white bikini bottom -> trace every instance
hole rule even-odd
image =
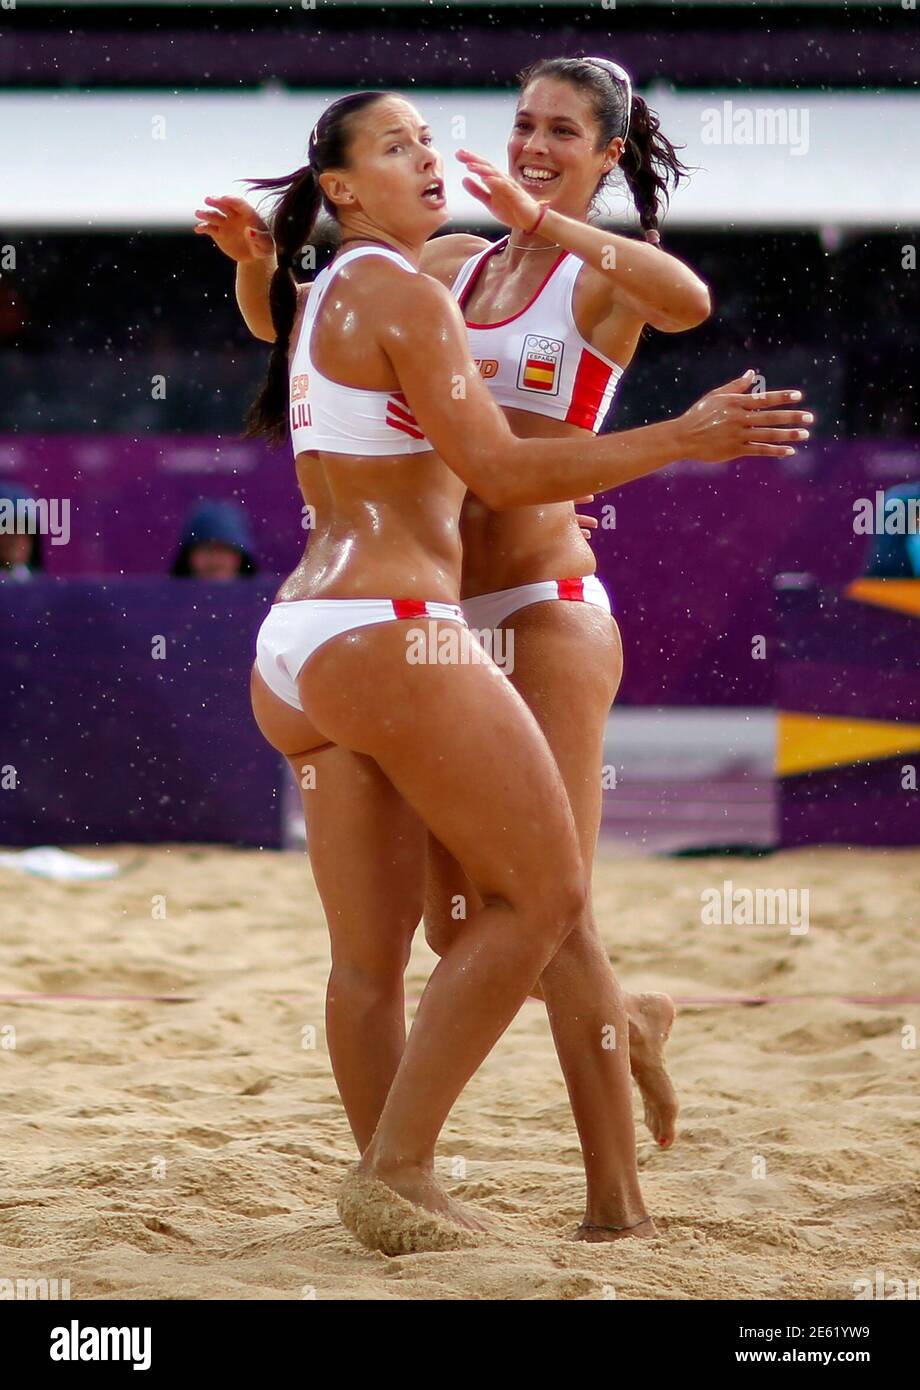
[[[497,627],[516,611],[536,603],[551,600],[580,601],[598,606],[611,613],[611,603],[605,588],[595,574],[583,577],[536,582],[486,594],[464,600],[462,604],[463,614],[469,626],[478,631]]]
[[[331,638],[361,627],[394,621],[423,618],[450,620],[467,626],[460,606],[440,602],[409,599],[305,599],[279,602],[271,607],[258,632],[256,643],[256,666],[268,687],[281,699],[299,711],[303,710],[296,684],[298,676],[308,659]]]

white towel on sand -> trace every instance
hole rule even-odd
[[[117,876],[120,871],[118,864],[108,861],[89,860],[76,854],[64,851],[52,846],[40,846],[16,852],[0,854],[0,867],[16,870],[60,882],[102,879]]]

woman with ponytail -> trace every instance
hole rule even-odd
[[[446,217],[440,161],[414,108],[389,93],[363,93],[332,103],[311,136],[308,168],[260,185],[280,195],[272,222],[276,257],[270,290],[273,349],[268,378],[250,416],[250,427],[277,438],[288,422],[304,498],[322,494],[321,523],[299,565],[281,587],[259,633],[251,689],[256,720],[303,786],[311,864],[329,924],[333,961],[327,998],[327,1038],[335,1075],[362,1159],[339,1198],[342,1219],[366,1244],[393,1253],[460,1243],[481,1223],[447,1197],[433,1176],[434,1147],[450,1107],[540,977],[585,1152],[589,1207],[580,1235],[590,1240],[654,1234],[639,1188],[625,1048],[610,1048],[611,1025],[626,1036],[621,1000],[585,908],[591,849],[576,816],[544,733],[541,700],[531,696],[536,720],[513,685],[468,637],[458,603],[461,574],[460,512],[467,489],[495,514],[566,510],[572,497],[612,487],[686,457],[717,461],[748,454],[783,455],[804,432],[795,391],[748,396],[752,373],[705,397],[677,420],[594,440],[579,430],[514,433],[472,360],[462,315],[445,287],[417,270],[426,242]],[[426,836],[463,876],[468,910],[442,950],[406,1040],[402,976],[423,903]],[[306,290],[297,290],[291,272],[321,202],[342,232],[337,256]],[[200,226],[242,264],[254,262],[247,217],[218,207]],[[577,672],[580,699],[599,703],[611,679],[595,665]],[[520,189],[510,224],[521,235],[540,210]],[[587,603],[597,637],[615,641],[612,619]],[[457,660],[440,660],[442,635],[453,639]],[[558,645],[540,660],[560,677]],[[419,655],[419,637],[436,648],[434,661]]]
[[[446,236],[429,243],[421,267],[450,287],[462,306],[475,359],[488,366],[487,384],[518,437],[566,436],[600,429],[646,324],[666,332],[689,330],[709,316],[709,290],[688,266],[660,249],[659,223],[672,189],[688,172],[624,69],[603,57],[545,59],[524,70],[508,150],[508,175],[464,150],[458,156],[469,171],[464,184],[501,223],[520,228],[494,245],[467,235]],[[462,515],[464,612],[472,626],[513,630],[515,668],[510,678],[535,714],[557,759],[575,816],[589,884],[600,824],[604,728],[623,673],[620,634],[587,540],[589,534],[572,504],[496,512],[470,496]],[[583,1045],[606,1017],[629,1034],[628,1065],[643,1099],[646,1124],[661,1148],[675,1139],[678,1102],[663,1057],[676,1010],[668,995],[626,993],[616,984],[591,916],[585,933],[573,933],[550,970],[568,973],[570,1006],[565,1021],[550,1019],[572,1099],[598,1084],[603,1067],[615,1074],[607,1095],[607,1125],[628,1091],[627,1049],[616,1059],[602,1059]],[[433,950],[442,950],[457,927],[449,906],[464,889],[463,876],[440,846],[431,845],[425,931]],[[589,221],[619,170],[644,233],[642,241],[593,226]],[[593,1126],[578,1124],[589,1170]]]

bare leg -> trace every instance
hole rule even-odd
[[[588,916],[563,944],[540,978],[548,1015],[567,1086],[585,1160],[586,1206],[584,1233],[602,1227],[626,1228],[637,1235],[652,1234],[639,1189],[630,1079],[628,1021],[622,992],[597,933],[593,916]],[[547,734],[570,797],[578,828],[582,861],[590,877],[601,812],[601,768],[604,724],[619,683],[623,663],[617,626],[602,609],[578,603],[555,602],[531,606],[512,616],[515,635],[515,683]],[[576,680],[580,718],[571,719],[572,687]],[[603,1233],[612,1238],[621,1233],[615,1230]]]
[[[558,772],[539,729],[505,678],[490,663],[459,666],[409,666],[402,623],[362,630],[326,644],[309,662],[298,683],[312,740],[299,739],[306,752],[322,740],[374,759],[396,789],[467,869],[483,907],[471,915],[430,980],[361,1171],[380,1190],[417,1204],[409,1210],[458,1215],[432,1176],[434,1146],[446,1115],[463,1086],[508,1024],[536,978],[585,909],[584,886],[575,827]],[[399,1250],[380,1222],[349,1222],[367,1243]]]
[[[676,1014],[674,1003],[669,995],[659,992],[634,993],[623,990],[622,997],[627,1017],[630,1070],[643,1102],[645,1123],[653,1138],[665,1149],[674,1142],[679,1108],[675,1091],[666,1067],[664,1052]],[[443,954],[468,912],[476,903],[475,893],[459,866],[437,841],[429,836],[424,920],[427,943],[438,955]],[[546,1002],[541,978],[530,992],[530,996]]]
[[[326,998],[327,1043],[336,1083],[360,1153],[367,1149],[405,1046],[404,972],[421,909],[425,828],[370,757],[328,744],[303,715],[275,697],[254,669],[251,686],[254,712],[264,734],[285,756],[299,784],[307,827],[309,859],[330,932],[332,963]],[[312,741],[320,745],[309,751],[292,751]]]
[[[334,1076],[360,1153],[367,1150],[406,1046],[404,972],[422,906],[426,828],[369,756],[327,743],[306,717],[277,699],[254,668],[251,683],[253,708],[263,733],[285,756],[301,787],[310,862],[330,932],[332,963],[326,1002],[327,1040]],[[479,1230],[485,1222],[438,1189],[432,1188],[438,1210],[460,1226]],[[294,755],[288,751],[293,744],[312,742],[318,745]]]
[[[406,1040],[404,978],[413,935],[421,916],[425,830],[420,820],[393,788],[372,759],[336,746],[289,760],[297,776],[305,763],[315,768],[316,786],[302,790],[311,866],[330,930],[332,965],[326,999],[327,1041],[336,1081],[360,1153],[369,1144],[400,1061]]]
[[[653,1234],[639,1196],[629,1077],[632,1038],[636,1037],[635,1070],[646,1107],[646,1118],[660,1142],[672,1139],[677,1108],[674,1093],[661,1060],[661,1051],[674,1011],[666,996],[632,996],[633,1019],[590,917],[568,937],[540,980],[584,1155],[587,1185],[585,1222],[578,1234],[589,1240],[618,1238],[625,1226],[638,1235]],[[605,722],[620,679],[622,660],[618,630],[604,612],[592,606],[562,602],[534,605],[518,612],[505,624],[515,629],[515,684],[544,730],[563,777],[576,820],[586,876],[590,877],[600,820],[602,794],[600,776]],[[431,844],[426,919],[429,943],[443,947],[455,923],[445,911],[446,902],[465,892],[442,847]],[[577,718],[573,718],[573,686],[577,693]]]
[[[584,894],[575,827],[558,771],[537,725],[512,687],[491,663],[445,666],[408,664],[402,622],[362,630],[326,644],[308,663],[299,684],[307,714],[329,739],[375,758],[398,791],[465,866],[485,906],[471,915],[429,981],[364,1166],[430,1166],[438,1133],[457,1095],[513,1017],[537,976],[584,910]]]
[[[630,1069],[643,1101],[645,1123],[652,1136],[661,1147],[668,1147],[674,1142],[676,1121],[679,1109],[676,1094],[666,1067],[664,1052],[675,1017],[675,1006],[669,995],[658,992],[635,993],[623,991],[622,998],[627,1017]],[[438,841],[428,836],[424,921],[427,943],[438,955],[443,954],[469,912],[477,906],[476,893],[460,866]],[[531,997],[545,1000],[541,977],[530,992]]]

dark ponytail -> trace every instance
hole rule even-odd
[[[689,171],[678,158],[675,147],[660,131],[659,118],[639,95],[631,92],[631,84],[623,69],[607,59],[590,57],[541,60],[519,75],[522,90],[537,78],[548,77],[566,81],[592,98],[594,116],[599,125],[598,150],[605,149],[614,137],[624,138],[624,147],[617,167],[622,171],[647,240],[659,242],[658,223],[669,201],[669,186],[676,188],[681,178],[688,176]],[[600,181],[595,192],[595,199],[615,174],[615,169]]]
[[[282,194],[270,221],[278,263],[269,286],[269,302],[275,337],[265,383],[247,412],[245,438],[263,434],[276,443],[283,443],[286,435],[289,398],[288,349],[297,308],[297,293],[293,270],[297,255],[312,233],[323,198],[314,169],[308,164],[285,178],[251,180],[251,187]]]
[[[288,433],[289,383],[288,352],[297,309],[297,283],[293,272],[300,253],[312,235],[321,207],[334,219],[337,211],[322,192],[318,176],[328,169],[347,167],[350,138],[349,117],[388,94],[372,90],[343,96],[325,109],[310,137],[307,164],[288,176],[249,181],[250,187],[280,196],[269,219],[278,263],[269,287],[269,302],[275,337],[266,379],[246,416],[245,438],[263,434],[276,443],[284,443]]]
[[[689,169],[679,160],[675,147],[660,131],[660,123],[657,113],[650,109],[641,96],[633,93],[628,135],[618,164],[629,188],[647,240],[659,242],[659,216],[663,215],[669,200],[669,186],[677,187],[681,178],[689,176]]]

